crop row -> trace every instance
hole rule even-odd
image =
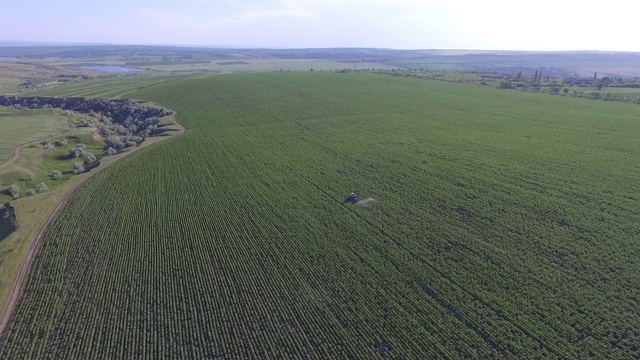
[[[149,357],[188,358],[461,358],[522,357],[561,358],[638,358],[638,250],[633,234],[640,234],[635,194],[640,187],[627,163],[638,154],[629,136],[640,132],[629,120],[636,108],[613,104],[508,93],[466,86],[357,74],[270,74],[188,79],[134,94],[177,110],[190,132],[121,161],[82,187],[48,231],[25,288],[25,295],[0,346],[0,358],[126,358]],[[372,201],[365,206],[342,203],[351,190]]]

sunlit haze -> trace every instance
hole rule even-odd
[[[640,44],[636,40],[636,18],[640,7],[639,3],[626,0],[613,0],[599,3],[595,6],[588,2],[547,0],[525,1],[487,0],[483,1],[463,0],[249,0],[131,0],[91,1],[61,0],[56,1],[24,0],[7,2],[2,5],[3,20],[0,24],[0,40],[11,41],[94,43],[195,45],[239,47],[294,48],[319,47],[372,47],[406,49],[493,49],[516,50],[601,50],[640,51]]]

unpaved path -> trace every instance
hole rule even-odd
[[[0,171],[1,171],[8,167],[20,158],[21,154],[21,149],[27,146],[31,146],[33,144],[38,143],[41,141],[37,141],[35,142],[22,145],[19,146],[14,149],[14,153],[13,157],[6,162],[1,165],[0,166]]]
[[[70,189],[57,201],[53,210],[45,222],[31,241],[27,252],[21,261],[18,275],[14,281],[7,301],[0,315],[0,341],[3,336],[12,314],[22,294],[24,285],[33,259],[36,254],[47,227],[57,216],[61,210],[75,192],[75,190],[100,171],[118,161],[115,161],[103,167],[99,167],[88,176]],[[180,135],[187,130],[174,118],[174,122],[178,129],[175,133],[170,136],[166,136],[166,139]],[[144,142],[134,150],[129,152],[118,160],[129,156],[152,143]],[[30,144],[26,144],[16,149],[14,157],[10,162],[15,161],[20,155],[19,149]],[[7,166],[10,163],[4,163],[0,168]]]

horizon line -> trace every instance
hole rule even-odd
[[[43,47],[66,46],[72,47],[91,46],[154,47],[171,47],[194,48],[225,49],[258,50],[296,50],[349,49],[369,49],[399,51],[471,51],[480,52],[484,51],[513,52],[527,52],[531,53],[542,52],[550,53],[557,52],[597,52],[620,53],[640,53],[639,51],[623,50],[580,49],[562,50],[528,50],[506,49],[485,49],[463,48],[415,48],[407,49],[383,47],[354,46],[314,47],[282,47],[260,46],[225,45],[185,44],[162,44],[128,43],[84,42],[62,42],[40,41],[27,41],[5,40],[0,39],[0,48],[7,47]]]

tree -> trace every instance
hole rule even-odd
[[[84,146],[85,145],[79,144],[78,145],[69,149],[69,156],[73,158],[75,158],[80,157],[85,155],[85,150]]]
[[[610,77],[606,76],[600,80],[598,84],[600,85],[601,84],[605,87],[607,87],[611,85],[613,81]]]
[[[555,86],[550,88],[551,93],[555,95],[559,93],[560,92],[560,88]]]
[[[84,172],[85,171],[84,167],[84,163],[82,162],[76,162],[74,165],[74,169],[73,173],[75,174],[79,174]]]
[[[569,89],[567,88],[565,88],[562,90],[565,95],[567,95],[569,93]]]
[[[533,80],[534,83],[538,81],[538,71],[537,69],[534,75]]]
[[[84,164],[88,164],[95,161],[96,159],[96,158],[92,153],[88,152],[87,151],[84,155]]]
[[[16,199],[20,197],[20,190],[18,185],[17,184],[13,184],[6,188],[6,190],[13,199]]]
[[[36,193],[41,193],[49,190],[49,189],[46,184],[42,183],[41,183],[37,185],[35,189]]]
[[[597,78],[597,72],[594,72],[593,79],[594,82],[596,82]]]
[[[498,87],[500,89],[512,89],[512,85],[511,81],[507,80],[502,80],[504,81],[501,81]]]

